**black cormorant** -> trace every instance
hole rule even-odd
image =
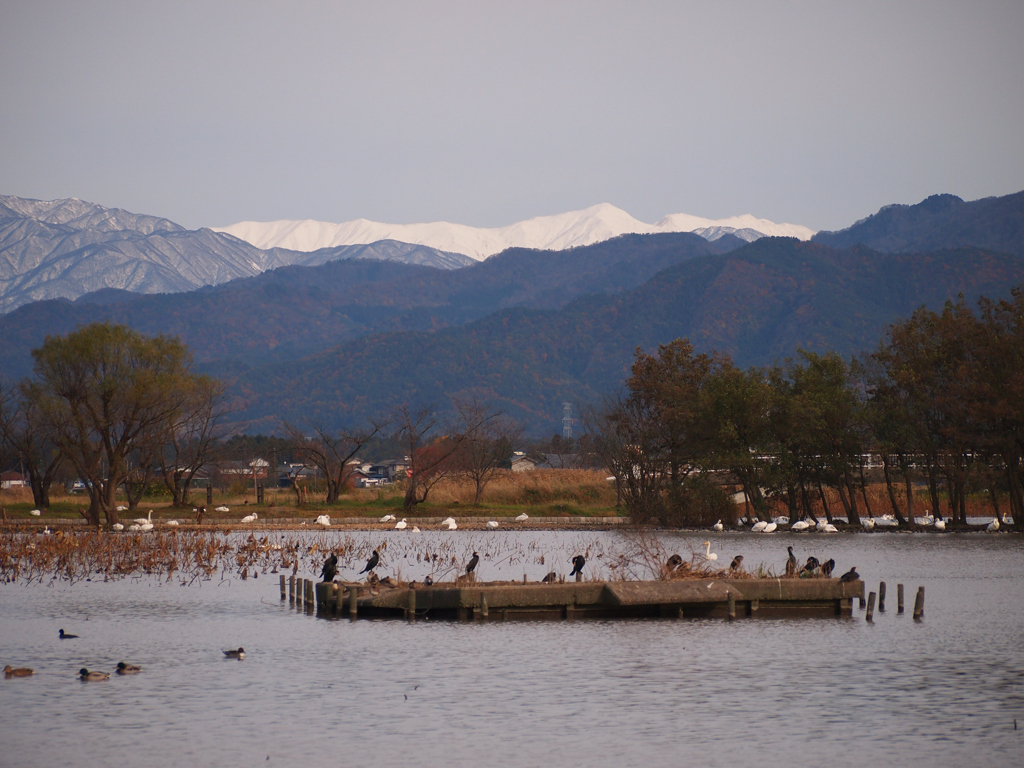
[[[785,572],[788,577],[796,574],[797,562],[792,546],[787,547],[788,553],[788,557],[785,569]]]
[[[682,564],[683,560],[679,554],[673,554],[667,561],[666,566],[669,571],[675,570],[677,568]]]
[[[812,574],[819,568],[820,564],[817,558],[813,556],[809,556],[801,572],[802,573]]]
[[[856,567],[852,567],[848,572],[843,574],[840,578],[840,581],[844,583],[856,581],[860,579],[860,575],[856,571]]]
[[[557,575],[554,571],[550,571],[542,580],[542,583],[553,583],[557,581]]]
[[[570,576],[574,576],[581,573],[586,561],[584,555],[577,555],[572,558],[571,562],[573,563],[574,567],[573,571],[570,574]]]
[[[730,565],[730,570],[733,571],[740,570],[742,566],[742,562],[744,558],[742,555],[737,555],[732,561]]]
[[[321,574],[322,581],[329,582],[333,581],[337,573],[337,565],[338,559],[336,554],[332,553],[326,560],[323,566]]]
[[[432,576],[428,575],[424,578],[423,583],[425,586],[429,586],[433,585],[434,581],[433,582]]]
[[[378,565],[379,561],[379,554],[377,550],[374,550],[372,556],[367,560],[364,569],[359,573],[361,574],[372,570]]]
[[[835,565],[834,559],[830,559],[821,564],[821,573],[826,577],[830,577],[834,569]]]
[[[472,558],[468,563],[466,567],[466,573],[469,574],[473,572],[477,565],[479,561],[479,556],[477,552],[474,552]]]

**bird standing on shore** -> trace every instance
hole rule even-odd
[[[741,570],[744,557],[741,555],[737,555],[732,561],[730,565],[730,571],[734,571]]]
[[[830,559],[821,564],[821,571],[822,575],[826,577],[830,577],[834,569],[835,565],[834,559]]]
[[[466,573],[467,575],[473,572],[479,562],[479,556],[477,552],[474,552],[471,558],[466,567]]]
[[[336,554],[332,553],[326,560],[323,566],[321,574],[322,581],[329,582],[333,581],[337,573],[337,565],[338,559]]]
[[[860,575],[856,572],[856,567],[851,567],[850,571],[843,574],[840,578],[840,582],[844,583],[848,583],[856,581],[860,579]]]
[[[574,576],[581,573],[586,561],[584,555],[577,555],[572,558],[571,562],[573,563],[574,568],[570,575],[570,576]]]
[[[714,531],[719,532],[723,531],[725,529],[720,518],[712,527]]]
[[[372,556],[367,560],[364,569],[360,573],[360,574],[368,572],[373,570],[379,563],[379,554],[377,550],[374,550]]]

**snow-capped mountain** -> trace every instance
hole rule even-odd
[[[479,228],[445,222],[410,224],[388,224],[359,219],[338,224],[309,220],[287,220],[268,222],[247,221],[212,229],[230,234],[263,249],[278,247],[299,251],[310,251],[327,247],[374,242],[385,239],[418,244],[483,260],[510,247],[560,250],[600,242],[624,234],[644,234],[664,232],[696,232],[710,241],[729,233],[749,241],[764,236],[784,236],[807,240],[815,234],[814,230],[795,224],[779,224],[749,215],[713,220],[685,214],[671,214],[653,225],[640,221],[611,204],[599,204],[583,210],[535,218],[499,228]]]

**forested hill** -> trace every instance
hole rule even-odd
[[[46,335],[64,334],[83,324],[104,320],[124,324],[147,335],[170,334],[185,340],[205,370],[222,375],[270,362],[293,360],[368,334],[410,330],[434,330],[475,320],[499,309],[518,306],[555,309],[584,294],[617,292],[638,286],[663,269],[694,257],[725,252],[743,243],[730,235],[712,243],[688,232],[645,235],[627,235],[589,246],[562,251],[509,250],[484,262],[455,271],[380,260],[333,261],[317,266],[288,266],[217,286],[184,293],[145,295],[109,289],[83,296],[74,302],[59,299],[28,304],[0,318],[0,374],[13,378],[27,375],[31,365],[30,350],[41,345]]]
[[[536,434],[549,434],[558,428],[563,401],[592,402],[621,385],[637,346],[648,350],[678,337],[688,337],[699,351],[715,349],[729,353],[739,365],[763,364],[794,355],[799,347],[814,351],[836,350],[845,356],[876,347],[885,326],[924,304],[935,309],[961,292],[971,302],[980,294],[999,299],[1024,280],[1024,259],[975,247],[919,254],[884,255],[864,247],[840,250],[792,239],[765,238],[724,255],[694,258],[662,271],[638,288],[615,295],[586,295],[557,310],[505,309],[471,323],[434,332],[408,332],[368,336],[336,347],[298,362],[250,370],[238,378],[232,390],[238,418],[247,421],[250,431],[271,431],[285,421],[345,422],[382,413],[401,402],[445,404],[450,396],[473,396],[500,404]]]
[[[889,205],[846,229],[835,232],[820,232],[813,236],[813,242],[840,248],[861,244],[885,253],[920,252],[970,246],[987,248],[1024,257],[1024,191],[1014,194],[966,202],[952,194],[934,195],[916,205]]]

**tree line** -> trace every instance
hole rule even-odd
[[[306,501],[299,492],[303,468],[311,468],[326,486],[326,503],[333,503],[351,482],[357,455],[376,442],[404,452],[407,508],[425,501],[431,489],[445,477],[462,476],[473,480],[477,501],[495,473],[509,461],[522,436],[522,427],[499,411],[477,401],[455,402],[453,417],[442,420],[431,405],[416,410],[404,405],[392,414],[356,428],[331,429],[322,424],[286,425],[287,439],[238,436],[227,439],[229,409],[223,383],[194,371],[191,353],[178,338],[146,337],[123,326],[97,322],[62,337],[48,337],[34,353],[34,375],[15,383],[0,382],[0,468],[16,460],[28,478],[36,506],[48,507],[51,486],[61,477],[78,477],[90,502],[84,513],[90,525],[117,524],[121,496],[132,510],[155,482],[163,486],[175,507],[191,507],[190,492],[198,476],[233,450],[268,449],[273,457],[270,471],[276,475],[277,458],[290,459],[299,505]]]
[[[728,515],[731,508],[719,488],[724,476],[742,488],[752,516],[768,521],[770,500],[786,505],[791,518],[841,515],[854,525],[864,516],[892,514],[901,527],[914,526],[914,516],[926,511],[939,520],[949,517],[953,525],[966,525],[968,493],[985,492],[997,514],[1006,510],[1019,522],[1024,516],[1022,461],[1024,454],[1024,290],[1016,288],[1008,301],[979,300],[976,313],[960,297],[937,312],[922,308],[888,328],[876,350],[847,361],[835,353],[800,352],[796,358],[771,366],[740,369],[725,355],[716,352],[697,354],[686,339],[661,345],[655,355],[638,351],[622,392],[588,414],[596,448],[614,475],[621,499],[635,520],[703,525]],[[867,495],[867,474],[880,469],[888,503],[881,509]],[[923,510],[915,506],[915,482],[927,485],[928,501]]]

